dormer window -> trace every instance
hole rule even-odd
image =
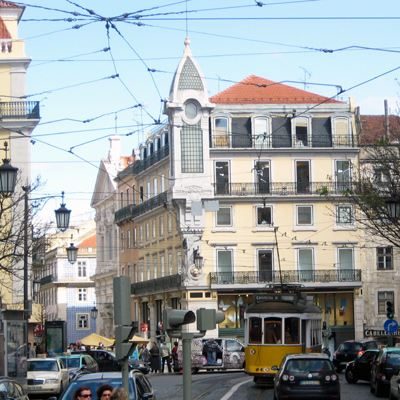
[[[214,133],[215,131],[213,147],[228,147],[229,143],[228,121],[228,118],[224,117],[216,117],[214,120]]]
[[[335,117],[334,120],[333,128],[334,134],[334,141],[336,146],[347,146],[351,145],[350,139],[351,135],[350,136],[351,131],[349,121],[350,120],[346,117]]]
[[[295,147],[307,147],[311,145],[311,135],[309,123],[309,119],[304,117],[297,117],[292,120],[293,122],[292,130],[293,140]]]

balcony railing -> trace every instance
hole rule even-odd
[[[122,222],[126,220],[132,219],[139,216],[144,214],[149,211],[160,206],[163,206],[167,201],[167,192],[163,192],[157,196],[153,197],[139,205],[129,205],[118,210],[115,214],[115,221],[117,224]]]
[[[38,101],[19,101],[17,102],[0,102],[0,120],[9,119],[40,119],[40,110]]]
[[[138,295],[155,293],[181,289],[182,283],[182,276],[178,274],[172,275],[150,280],[131,284],[131,294]]]
[[[332,182],[289,182],[243,183],[224,183],[214,183],[214,194],[217,195],[242,196],[262,196],[260,197],[273,196],[302,195],[343,195],[350,191],[355,190],[355,183],[349,182],[338,183]]]
[[[259,284],[280,284],[282,275],[282,283],[287,284],[327,283],[334,285],[341,282],[348,282],[361,283],[361,269],[333,269],[331,270],[308,270],[304,271],[294,270],[283,270],[281,274],[277,271],[253,272],[222,272],[210,273],[210,284],[213,285],[238,284],[242,285]]]
[[[279,137],[256,135],[214,134],[211,138],[211,148],[251,148],[260,150],[263,149],[290,148],[324,148],[357,147],[358,143],[355,137],[348,135],[332,135],[328,137],[314,137],[310,140],[301,141],[299,140],[294,141],[290,139],[288,140],[283,140]]]
[[[142,160],[137,160],[131,165],[122,171],[118,174],[118,178],[121,179],[127,176],[131,175],[135,175],[145,170],[151,166],[165,158],[169,155],[169,146],[165,145],[161,149]]]

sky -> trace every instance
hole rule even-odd
[[[26,7],[19,26],[19,37],[25,41],[27,56],[32,59],[27,75],[27,100],[41,101],[41,121],[32,134],[32,177],[40,177],[42,185],[34,196],[53,196],[65,191],[65,203],[71,211],[72,224],[92,218],[95,212],[90,206],[100,160],[108,155],[110,135],[121,135],[122,155],[128,155],[143,142],[153,127],[166,118],[162,113],[162,101],[167,99],[174,72],[183,53],[186,34],[190,39],[192,52],[199,64],[206,79],[210,96],[253,74],[323,95],[347,101],[351,98],[354,104],[360,107],[361,114],[384,114],[384,99],[388,100],[390,113],[397,113],[400,88],[400,46],[398,42],[400,15],[400,2],[392,0],[378,2],[370,0],[281,0],[271,1],[237,0],[137,1],[119,0],[107,1],[31,0],[22,4]],[[59,201],[45,206],[42,218],[52,220]]]

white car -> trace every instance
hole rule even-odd
[[[27,391],[29,395],[40,395],[44,394],[49,395],[60,395],[69,383],[69,374],[62,361],[57,358],[32,358],[27,360]]]

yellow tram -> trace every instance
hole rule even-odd
[[[286,354],[308,352],[320,352],[322,340],[322,316],[320,308],[312,303],[312,299],[305,294],[295,290],[289,291],[279,290],[281,291],[256,295],[254,304],[248,306],[244,314],[245,324],[245,372],[254,377],[254,383],[267,383],[272,381],[276,372],[276,368]]]

